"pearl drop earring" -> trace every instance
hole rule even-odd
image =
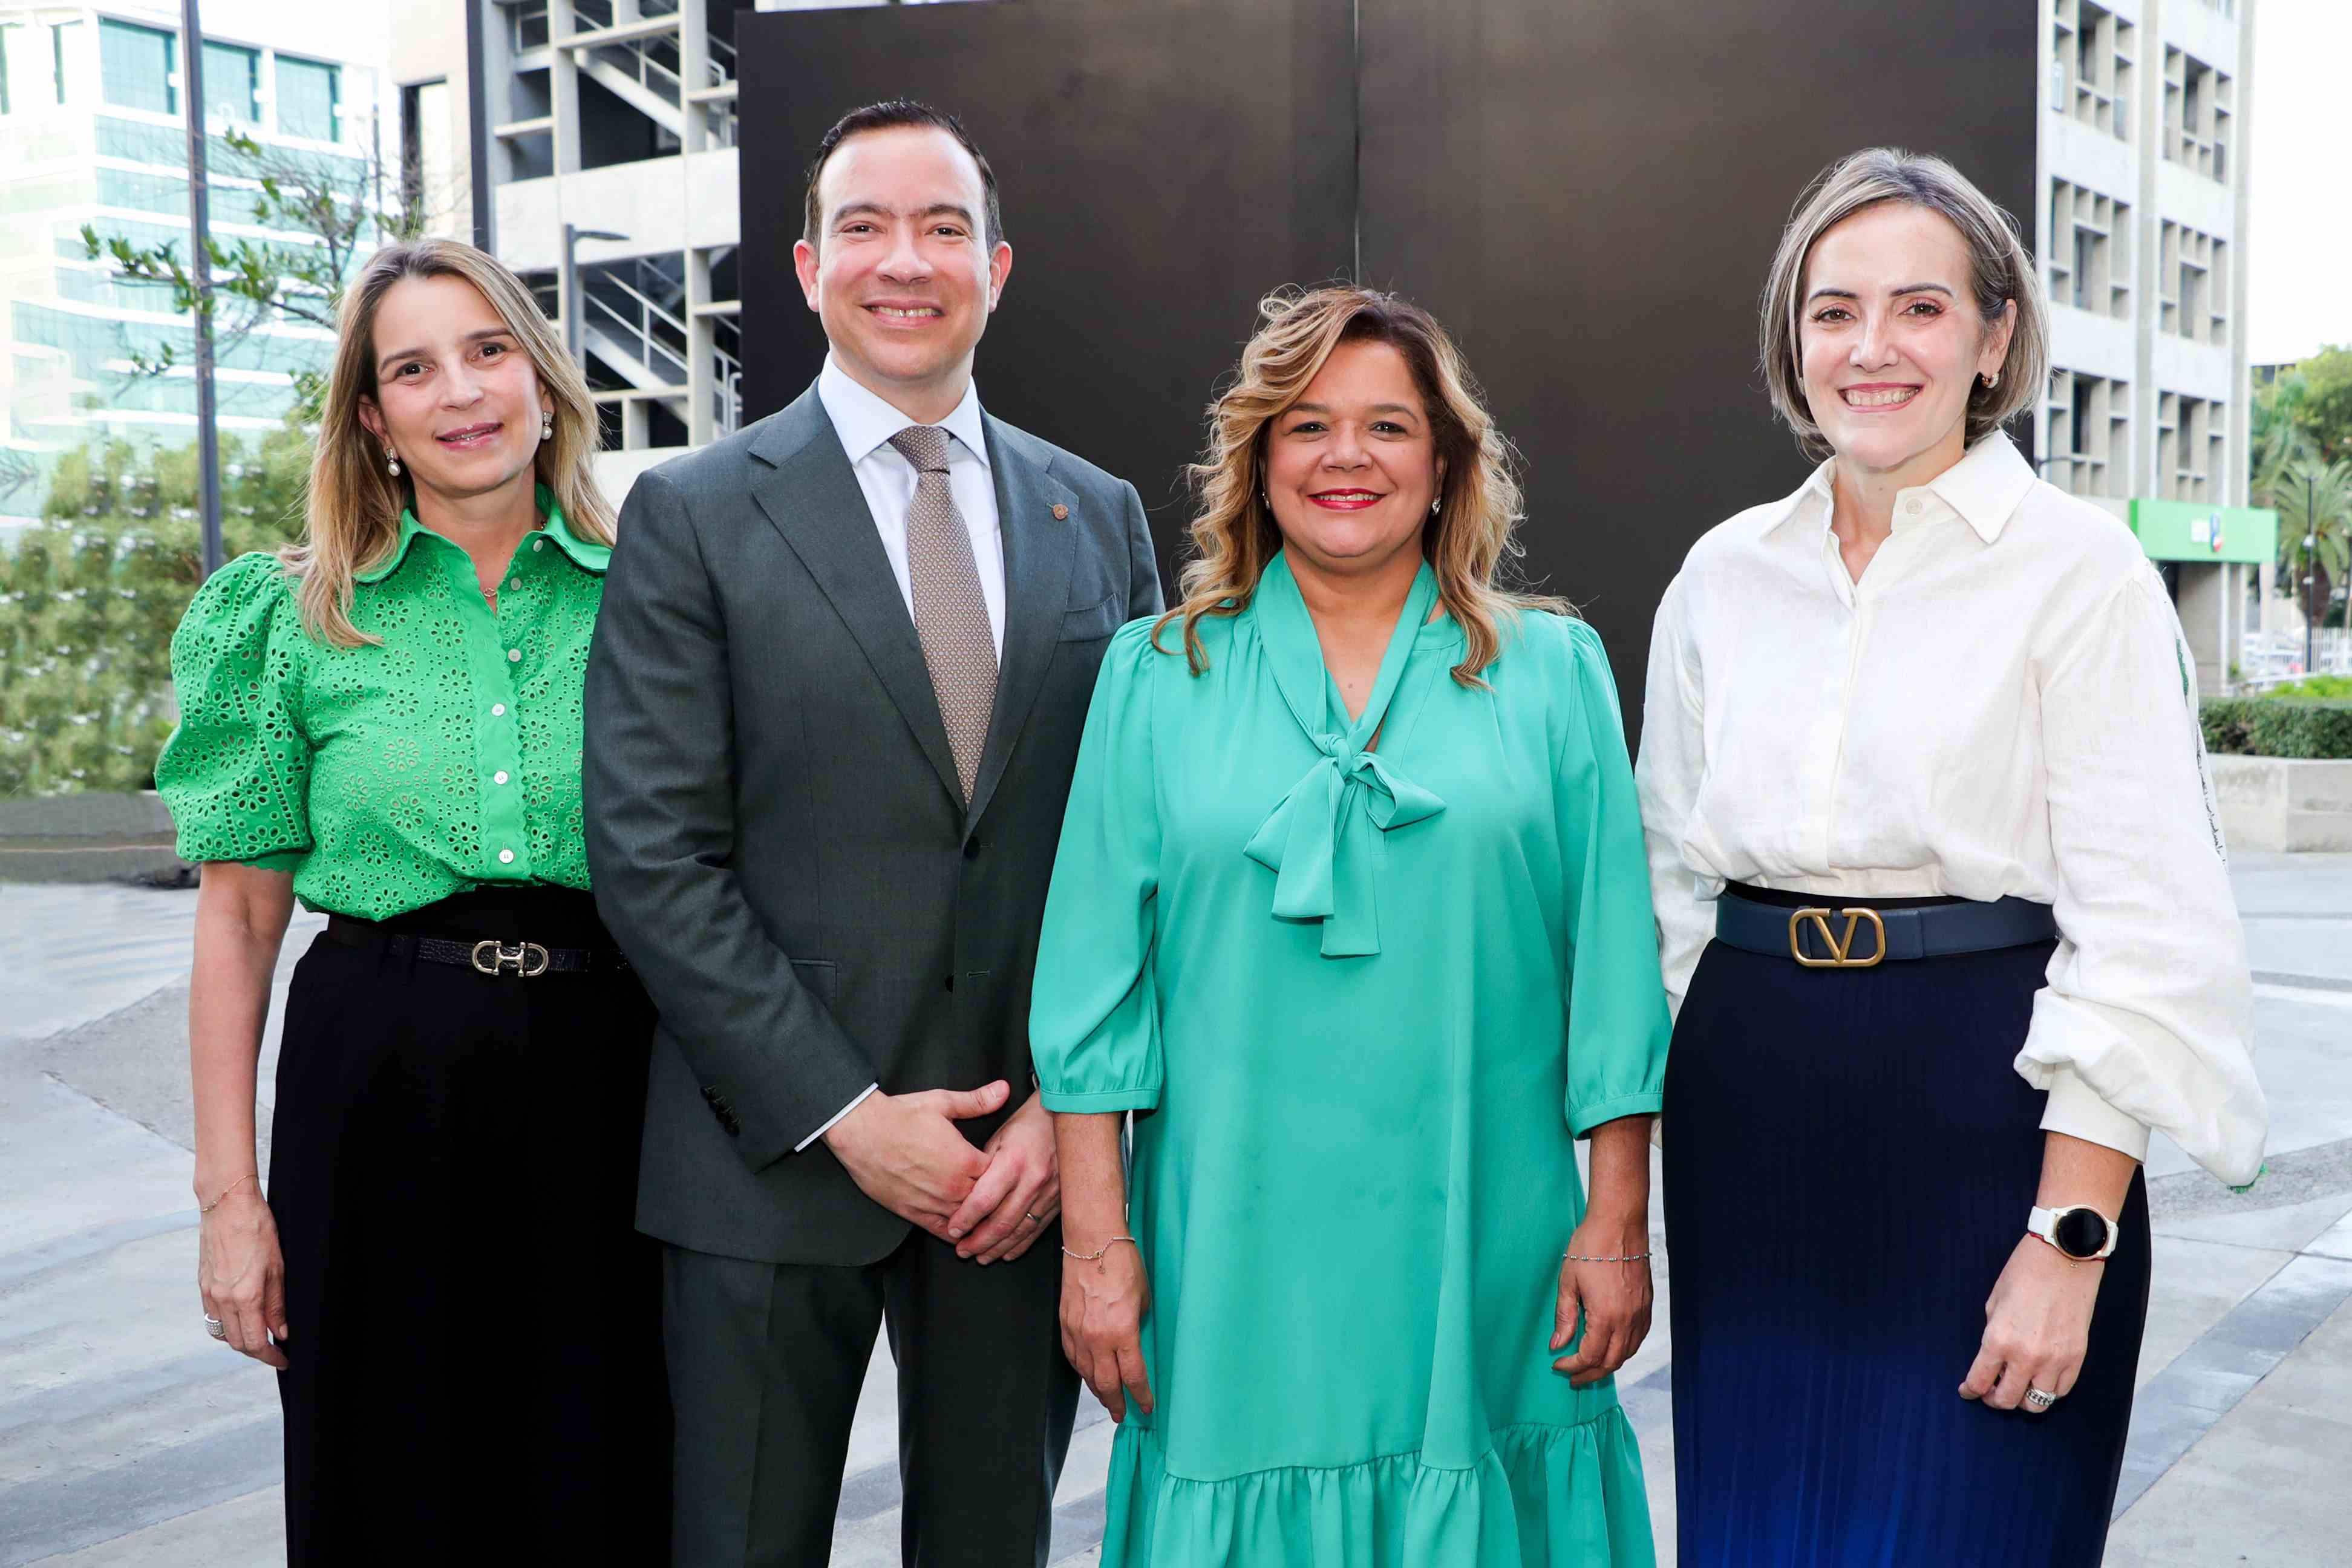
[[[394,450],[388,446],[385,449],[387,472],[396,479],[402,472],[402,466]]]
[[[543,412],[541,437],[543,442],[551,439],[553,433],[553,420],[551,412]]]

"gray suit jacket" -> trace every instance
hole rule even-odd
[[[984,422],[1004,549],[1006,625],[991,730],[968,813],[920,647],[857,481],[814,386],[785,410],[641,477],[626,500],[587,674],[584,792],[587,847],[599,910],[641,974],[661,1016],[650,1075],[637,1223],[650,1235],[699,1251],[770,1262],[864,1264],[888,1254],[908,1226],[865,1196],[823,1142],[792,1152],[871,1081],[891,1093],[1008,1080],[1016,1108],[1029,1091],[1028,1007],[1036,938],[1081,731],[1102,653],[1118,626],[1163,605],[1151,543],[1135,488],[992,416]],[[961,1124],[976,1143],[994,1130],[992,1119]]]

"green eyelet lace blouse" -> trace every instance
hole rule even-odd
[[[381,643],[341,649],[304,632],[294,585],[273,555],[248,553],[215,574],[197,594],[173,641],[173,665],[183,719],[156,763],[157,786],[175,821],[181,857],[191,861],[228,860],[292,873],[296,895],[311,910],[380,921],[486,884],[537,882],[587,889],[581,793],[583,676],[610,550],[575,537],[545,487],[537,495],[544,524],[518,546],[491,610],[466,551],[403,513],[398,548],[386,563],[359,578],[351,618]]]

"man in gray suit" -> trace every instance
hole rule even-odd
[[[881,1321],[898,1358],[905,1562],[926,1568],[1044,1563],[1077,1390],[1058,1342],[1059,1250],[1053,1133],[1030,1075],[1026,1021],[1037,931],[1086,710],[1107,640],[1122,622],[1162,607],[1153,550],[1135,488],[981,411],[971,377],[975,349],[1012,268],[990,166],[952,117],[903,100],[856,110],[827,134],[812,166],[798,276],[831,348],[818,382],[785,410],[640,478],[625,503],[587,678],[586,830],[598,904],[660,1009],[645,1135],[638,1224],[666,1244],[665,1337],[677,1417],[675,1563],[685,1568],[826,1562],[853,1412]]]

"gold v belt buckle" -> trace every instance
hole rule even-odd
[[[1886,955],[1886,932],[1878,910],[1866,907],[1851,907],[1833,911],[1845,919],[1843,935],[1833,933],[1829,923],[1832,910],[1809,907],[1796,910],[1790,915],[1789,927],[1790,952],[1797,963],[1805,967],[1868,968],[1879,964]],[[1858,925],[1866,919],[1877,938],[1874,951],[1867,958],[1853,958],[1851,952]],[[1809,957],[1802,949],[1801,933],[1806,921],[1811,921],[1823,943],[1834,956],[1824,958]]]

